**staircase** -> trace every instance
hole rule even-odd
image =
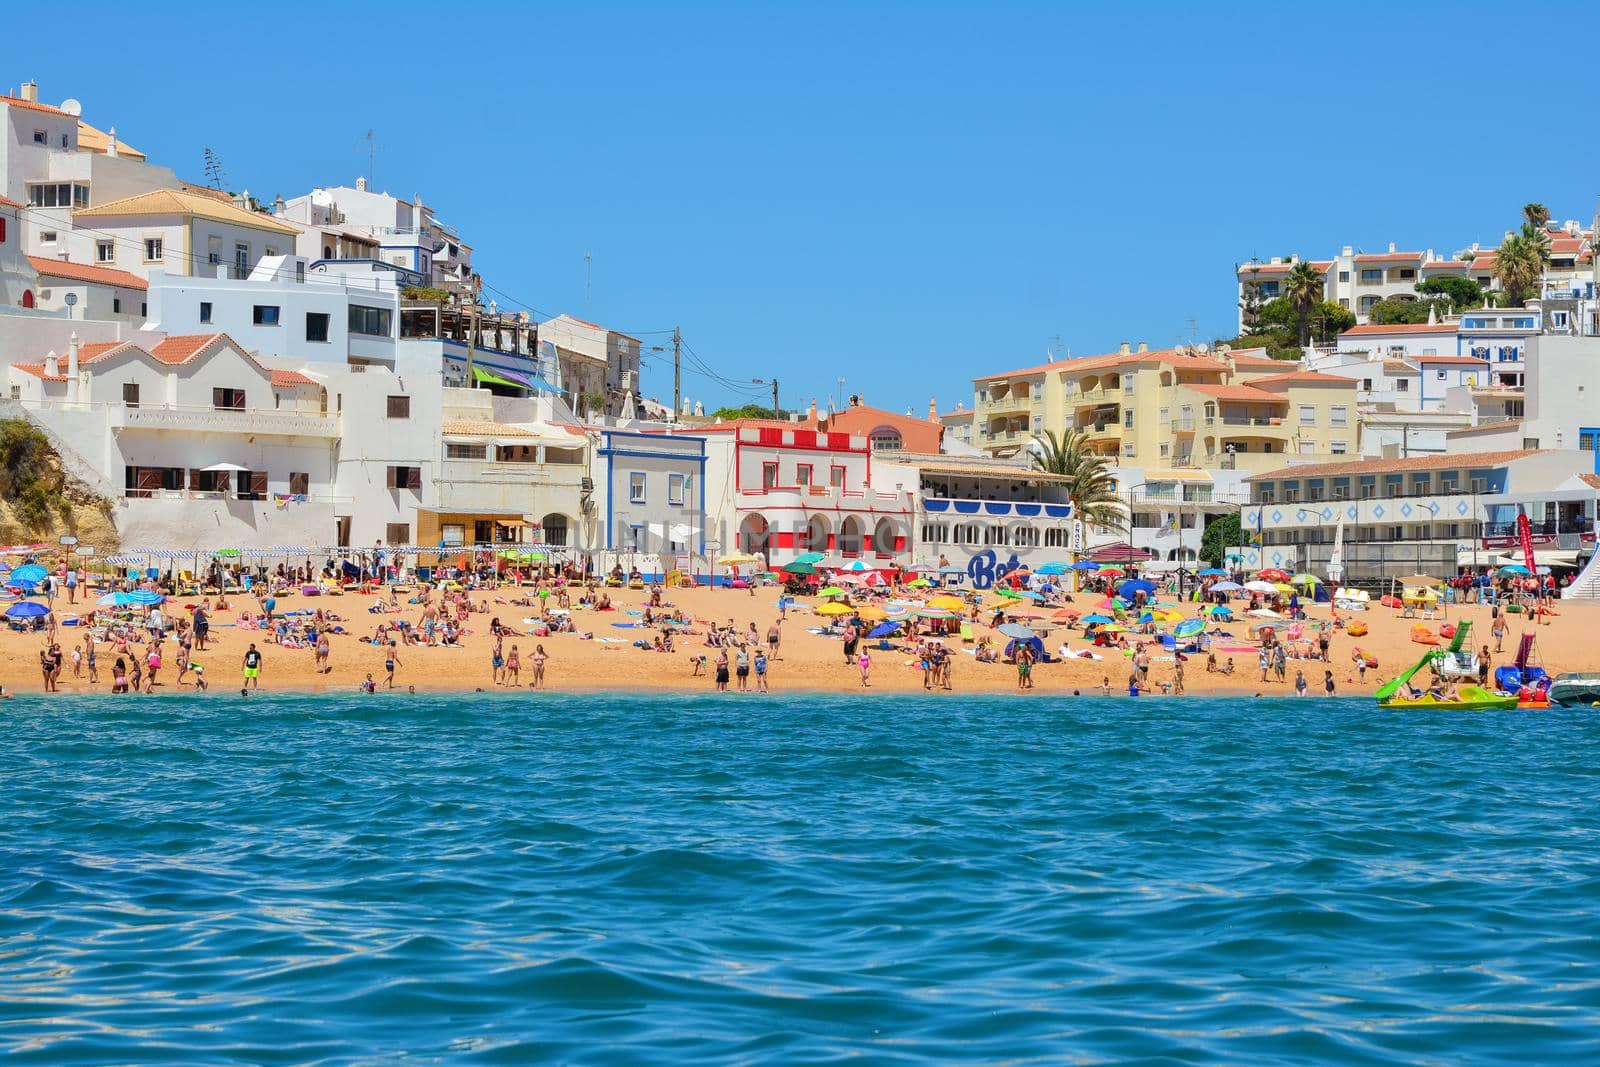
[[[1600,552],[1597,552],[1574,580],[1562,592],[1562,599],[1567,600],[1590,599],[1600,599]]]

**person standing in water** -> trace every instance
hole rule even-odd
[[[255,688],[259,690],[259,679],[263,659],[255,644],[251,643],[243,658],[243,689]]]

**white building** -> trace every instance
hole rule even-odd
[[[597,569],[607,570],[614,560],[630,571],[635,566],[649,573],[661,573],[663,569],[690,569],[695,558],[704,555],[706,520],[705,488],[706,441],[703,436],[606,427],[593,431],[597,441],[592,466],[597,510],[602,516],[604,558]]]
[[[61,312],[69,318],[123,323],[131,327],[141,327],[146,320],[148,283],[144,278],[121,270],[40,257],[28,257],[37,277],[35,296],[36,306],[43,310]]]
[[[22,248],[21,204],[0,194],[0,307],[32,308],[37,306],[37,275]]]
[[[155,271],[181,276],[214,274],[223,266],[235,278],[247,277],[261,260],[290,253],[298,231],[268,215],[242,206],[225,193],[190,188],[156,190],[72,211],[73,230],[51,230],[37,223],[30,228],[29,253],[116,268],[147,277]]]
[[[376,259],[388,265],[400,267],[419,276],[417,282],[473,298],[482,284],[471,265],[472,249],[453,228],[445,224],[419,196],[404,201],[387,193],[369,191],[365,177],[358,179],[353,187],[337,186],[314,189],[304,196],[279,203],[275,211],[280,220],[292,224],[298,232],[294,250],[309,261]]]
[[[572,410],[587,412],[590,406],[582,399],[587,396],[603,398],[603,413],[614,416],[621,414],[628,394],[639,402],[641,342],[636,338],[610,330],[598,324],[563,314],[539,324],[540,342],[552,346],[560,385]]]

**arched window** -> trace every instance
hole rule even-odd
[[[22,308],[32,308],[35,306],[34,295],[31,290],[24,290],[21,301]]]
[[[891,426],[879,426],[872,431],[869,438],[872,450],[900,450],[903,446],[902,437],[897,429]]]
[[[862,545],[863,529],[861,520],[857,516],[851,515],[846,518],[841,526],[838,541],[839,552],[847,556],[859,555]]]
[[[557,513],[553,513],[545,516],[542,521],[542,535],[544,543],[550,546],[563,548],[568,546],[568,521],[565,515]]]

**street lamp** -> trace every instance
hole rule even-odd
[[[1319,545],[1323,544],[1323,519],[1320,511],[1309,512],[1315,517],[1317,525],[1317,539],[1315,543]],[[1311,572],[1311,551],[1308,543],[1305,556],[1307,573]],[[1303,522],[1308,513],[1306,508],[1296,508],[1296,518]]]
[[[773,415],[775,419],[781,418],[779,403],[779,381],[775,378],[769,379],[751,378],[751,384],[770,386],[772,391],[772,405]]]

